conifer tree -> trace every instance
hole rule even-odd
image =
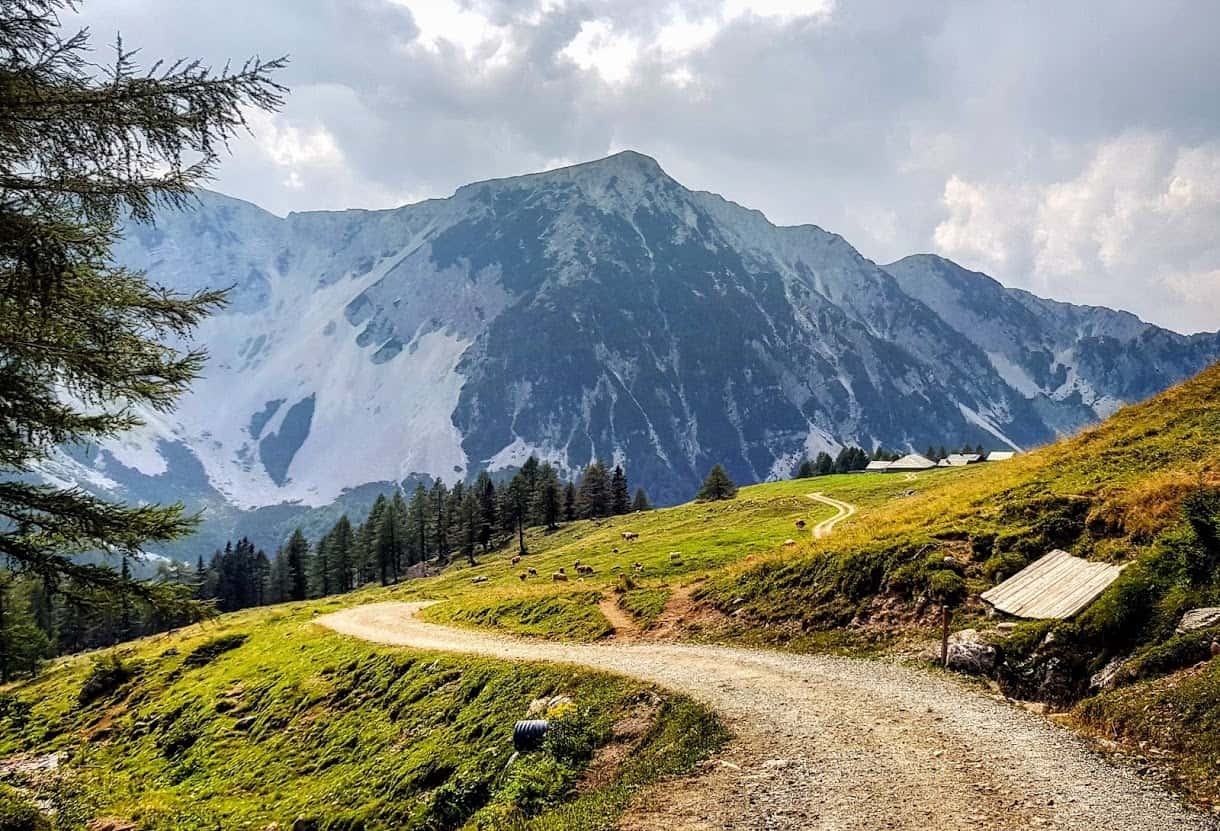
[[[630,510],[630,494],[626,476],[621,465],[616,465],[612,473],[610,485],[611,511],[612,515],[624,515]]]
[[[563,514],[563,493],[555,468],[548,463],[543,465],[539,473],[537,487],[535,495],[535,508],[534,513],[539,523],[549,530],[556,529]]]
[[[430,502],[427,491],[423,484],[417,484],[409,505],[406,509],[414,551],[414,555],[411,559],[415,562],[425,562],[429,557],[429,526],[431,519]],[[396,506],[402,504],[401,494],[396,492],[394,500]]]
[[[563,514],[564,520],[570,522],[577,519],[577,489],[574,482],[568,482],[564,488],[563,507]]]
[[[448,495],[448,491],[443,481],[438,478],[434,484],[429,497],[433,527],[435,550],[439,562],[442,566],[447,563],[448,547],[447,527],[448,523],[445,512]]]
[[[113,567],[84,564],[72,554],[100,551],[138,561],[148,544],[172,540],[192,531],[196,519],[184,516],[182,506],[127,505],[90,496],[80,489],[32,483],[28,474],[63,444],[92,445],[140,425],[140,411],[167,411],[201,371],[205,354],[180,348],[200,320],[223,304],[223,294],[212,290],[184,296],[149,284],[144,275],[118,267],[110,256],[121,220],[150,221],[156,204],[187,205],[193,188],[215,170],[222,149],[245,128],[245,112],[278,107],[284,90],[269,77],[283,62],[248,61],[239,71],[215,73],[198,62],[181,61],[139,70],[134,51],[117,44],[113,65],[99,72],[85,31],[62,35],[58,15],[75,7],[69,0],[23,0],[0,4],[0,252],[0,516],[0,554],[12,570],[37,573],[53,584],[70,583],[78,597],[136,595],[168,605],[180,602],[182,593],[172,586],[128,580]]]
[[[485,551],[489,551],[497,523],[498,514],[497,493],[493,482],[488,472],[482,471],[476,480],[475,488],[479,506],[477,539],[479,544]]]
[[[826,451],[820,451],[817,456],[814,467],[817,475],[828,475],[834,472],[834,461]]]
[[[577,513],[580,518],[606,517],[610,515],[612,506],[609,477],[603,464],[599,461],[594,461],[587,466],[581,478],[577,495]]]
[[[631,508],[632,512],[638,512],[651,510],[652,506],[643,487],[638,487],[635,493]]]
[[[712,468],[705,479],[701,488],[696,497],[696,501],[712,501],[732,499],[737,495],[737,487],[718,462]]]
[[[471,488],[466,491],[461,504],[461,509],[462,526],[460,538],[461,553],[472,567],[476,564],[474,553],[479,540],[479,499],[476,493],[476,488]]]
[[[288,599],[296,601],[303,600],[307,598],[309,545],[300,528],[294,530],[285,548],[285,559]]]
[[[807,458],[803,458],[798,467],[796,473],[795,478],[799,479],[810,478],[815,475],[814,463]]]
[[[328,534],[331,550],[331,584],[336,592],[345,592],[353,588],[355,533],[348,517],[345,513],[339,519]]]
[[[524,538],[524,529],[527,522],[531,503],[531,489],[529,480],[523,471],[519,471],[510,482],[505,491],[503,518],[506,524],[515,530],[518,540],[518,549],[520,554],[527,553]]]

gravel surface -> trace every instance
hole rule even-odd
[[[383,603],[350,608],[318,619],[335,631],[382,643],[514,659],[568,662],[627,675],[685,693],[716,708],[737,738],[697,775],[661,784],[644,793],[621,823],[622,829],[922,829],[1011,829],[1050,828],[1117,831],[1220,829],[1215,819],[1184,807],[1170,794],[1094,753],[1077,737],[1037,716],[942,679],[892,664],[854,659],[662,642],[583,645],[527,640],[432,625],[415,618],[419,604]]]

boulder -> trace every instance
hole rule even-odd
[[[1220,607],[1205,607],[1188,611],[1183,616],[1176,630],[1179,634],[1220,625]]]
[[[978,675],[989,675],[994,669],[1000,658],[999,650],[993,645],[982,640],[977,631],[968,628],[952,635],[948,648],[947,663],[949,668],[964,673]]]

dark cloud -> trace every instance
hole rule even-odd
[[[118,30],[149,57],[189,55],[213,61],[288,53],[294,61],[283,77],[294,93],[281,115],[255,119],[256,137],[239,145],[216,187],[276,210],[385,206],[448,193],[467,181],[524,172],[631,147],[656,156],[671,174],[690,186],[714,190],[787,223],[813,222],[843,234],[867,255],[882,262],[916,251],[936,250],[1006,281],[1061,298],[1121,306],[1178,329],[1220,328],[1220,246],[1212,237],[1220,215],[1220,99],[1214,93],[1220,54],[1214,47],[1220,8],[1207,2],[1044,4],[1000,2],[713,0],[663,3],[628,0],[362,0],[245,0],[90,0],[81,15],[102,42]]]

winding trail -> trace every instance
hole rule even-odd
[[[836,514],[816,524],[812,530],[812,535],[815,540],[821,539],[830,534],[839,522],[846,519],[856,513],[857,508],[849,503],[826,496],[820,492],[806,495],[809,499],[832,507],[838,510]]]
[[[737,738],[698,775],[658,785],[642,794],[619,827],[629,830],[754,829],[761,831],[907,829],[911,831],[1021,831],[1037,827],[1103,831],[1191,831],[1220,828],[1212,818],[1185,808],[1166,792],[1098,756],[1073,734],[1023,710],[925,673],[884,662],[670,642],[575,644],[520,639],[429,624],[415,617],[421,604],[381,603],[349,608],[317,619],[336,632],[387,644],[520,660],[564,662],[626,675],[691,695],[716,709]]]

